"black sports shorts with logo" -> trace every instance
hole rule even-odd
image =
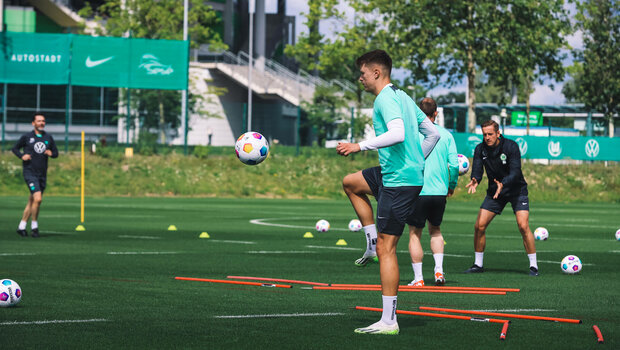
[[[511,203],[512,208],[515,213],[522,210],[529,211],[529,200],[527,195],[518,195],[507,197],[500,197],[494,200],[491,196],[487,195],[484,200],[480,208],[488,210],[496,214],[500,215],[507,203]]]
[[[24,171],[23,176],[26,183],[31,194],[34,194],[35,192],[39,192],[43,193],[46,187],[46,177],[42,176],[38,176],[32,172]]]
[[[440,226],[443,218],[446,204],[446,196],[440,195],[423,195],[418,197],[415,207],[413,217],[414,222],[413,225],[418,228],[424,228],[427,219],[432,226]]]

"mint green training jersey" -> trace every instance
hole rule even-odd
[[[458,171],[457,148],[452,134],[444,128],[436,124],[435,125],[441,136],[435,147],[429,155],[426,160],[424,172],[424,184],[420,196],[440,195],[447,196],[448,190],[456,188],[458,177]],[[421,133],[419,138],[423,139],[424,137]]]
[[[405,130],[405,137],[403,142],[387,147],[378,149],[379,159],[384,187],[420,186],[424,185],[424,161],[418,125],[427,117],[407,94],[390,83],[379,93],[374,102],[373,125],[377,137],[388,131],[387,123],[394,119],[402,118]]]

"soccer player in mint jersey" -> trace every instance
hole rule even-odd
[[[499,133],[499,126],[495,121],[489,120],[481,125],[484,141],[475,147],[470,184],[465,186],[469,188],[468,193],[475,193],[483,175],[483,166],[486,171],[489,184],[486,196],[480,208],[475,225],[474,243],[475,255],[474,264],[464,273],[479,273],[484,272],[483,265],[483,259],[486,242],[486,229],[496,215],[501,214],[507,203],[511,204],[529,261],[530,267],[529,275],[534,276],[539,276],[536,254],[535,240],[529,226],[529,203],[527,185],[521,170],[521,157],[520,150],[516,142],[505,138]]]
[[[377,242],[376,249],[379,260],[383,299],[383,311],[381,320],[367,327],[355,329],[355,333],[380,334],[398,334],[399,328],[396,318],[397,294],[399,282],[399,273],[396,252],[396,246],[406,224],[412,224],[411,216],[414,204],[422,188],[423,182],[424,157],[430,153],[440,137],[436,128],[406,93],[392,85],[390,79],[392,60],[385,51],[377,50],[366,53],[357,59],[356,63],[361,72],[360,81],[366,90],[375,95],[373,121],[376,137],[359,143],[340,143],[337,147],[337,153],[344,156],[366,150],[378,149],[383,187],[377,198]],[[424,145],[420,140],[419,132],[425,135]]]
[[[443,268],[444,241],[440,228],[446,204],[446,196],[452,196],[457,185],[458,175],[457,147],[452,134],[441,126],[435,125],[440,133],[441,138],[426,160],[424,174],[424,184],[414,210],[414,223],[409,229],[409,248],[414,274],[414,280],[408,285],[419,286],[424,286],[422,271],[423,250],[420,239],[427,220],[429,224],[430,244],[435,264],[434,272],[435,284],[440,285],[446,284]],[[419,105],[421,109],[434,123],[437,115],[437,103],[431,98],[424,98]]]
[[[58,150],[52,136],[44,131],[45,125],[45,117],[40,114],[35,114],[32,119],[33,131],[22,135],[12,149],[13,153],[22,160],[23,170],[23,177],[30,191],[30,195],[21,220],[17,229],[17,233],[22,236],[27,236],[26,226],[29,219],[31,219],[31,235],[35,238],[39,237],[38,222],[38,216],[42,200],[42,196],[46,186],[46,177],[49,157],[55,158],[58,157]]]

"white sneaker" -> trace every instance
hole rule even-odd
[[[409,283],[408,282],[408,286],[420,287],[424,287],[425,285],[424,280],[414,280]]]
[[[391,325],[388,325],[381,320],[367,327],[355,329],[354,333],[367,334],[376,334],[395,335],[399,335],[399,327],[397,322]]]
[[[371,254],[365,253],[362,257],[356,260],[355,260],[354,264],[359,267],[363,267],[370,262],[373,261],[377,262],[378,260],[376,254],[377,253]]]

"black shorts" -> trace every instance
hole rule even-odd
[[[517,195],[509,197],[502,197],[495,199],[488,195],[487,195],[484,200],[480,208],[488,210],[496,214],[500,215],[508,202],[510,202],[514,212],[524,210],[529,211],[529,200],[527,195]]]
[[[362,170],[362,174],[364,178],[369,186],[374,197],[378,200],[381,192],[383,188],[381,169],[379,165],[375,167],[369,168]]]
[[[414,208],[413,219],[414,221],[413,226],[424,229],[427,219],[432,226],[440,226],[442,221],[446,203],[446,196],[440,195],[423,195],[419,196]]]
[[[30,174],[26,173],[28,174],[24,174],[24,179],[29,189],[31,194],[34,194],[35,192],[39,192],[43,193],[46,187],[46,177],[37,176],[33,174]]]
[[[417,200],[423,186],[403,186],[401,187],[383,187],[378,199],[377,210],[376,227],[378,232],[398,236],[402,235],[405,224],[413,225],[413,213],[414,205]]]

